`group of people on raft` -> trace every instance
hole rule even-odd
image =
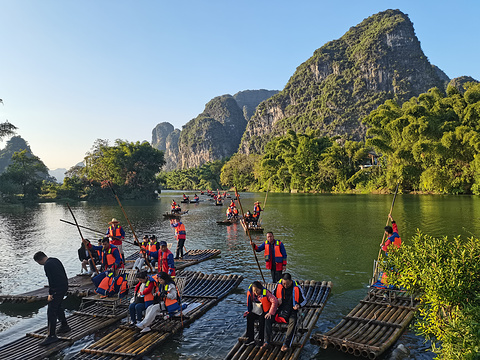
[[[287,262],[287,255],[284,244],[275,238],[273,232],[267,232],[266,241],[259,245],[250,240],[250,244],[256,252],[264,252],[266,268],[271,272],[272,282],[276,285],[273,293],[264,287],[260,281],[254,281],[247,290],[247,310],[244,314],[247,320],[246,345],[257,345],[269,349],[271,346],[273,322],[288,324],[286,336],[281,348],[284,353],[291,346],[296,329],[299,309],[307,303],[302,287],[286,272]],[[136,261],[134,267],[139,270],[136,276],[138,280],[129,308],[131,323],[143,332],[150,331],[150,326],[157,315],[162,315],[166,318],[183,309],[179,293],[175,283],[175,259],[182,257],[186,234],[184,223],[177,219],[171,219],[171,225],[175,230],[178,243],[176,257],[174,258],[165,241],[157,241],[155,234],[149,237],[145,235],[140,245],[141,249],[140,261]],[[122,242],[126,234],[117,220],[112,218],[106,236],[99,240],[99,246],[92,245],[88,240],[83,239],[79,255],[84,271],[89,262],[91,267],[90,272],[95,269],[92,280],[97,286],[97,293],[106,293],[107,288],[116,287],[117,293],[128,292],[125,279],[119,276],[119,270],[124,267],[124,258]],[[397,225],[390,214],[391,225],[384,228],[386,240],[380,246],[388,257],[388,249],[392,246],[400,248],[401,242]],[[49,304],[59,315],[49,315],[49,328],[53,328],[50,321],[59,319],[65,331],[70,331],[61,313],[61,300]],[[43,254],[36,254],[35,260],[43,266],[48,258]],[[254,213],[257,220],[262,210],[259,202],[255,202]],[[255,341],[254,323],[258,320],[258,342]],[[143,269],[145,265],[153,269],[156,265],[157,271],[149,273]],[[379,280],[380,286],[385,285],[383,277]],[[236,208],[233,199],[229,208]],[[97,269],[96,260],[100,265],[100,273]],[[46,268],[47,277],[51,276]]]
[[[272,346],[272,326],[274,322],[288,324],[285,339],[280,350],[285,353],[292,344],[297,325],[298,312],[307,302],[302,287],[286,272],[287,260],[287,255],[284,245],[280,240],[276,240],[272,232],[268,232],[266,241],[260,245],[250,242],[253,249],[258,252],[264,251],[264,256],[267,269],[271,271],[272,281],[276,285],[273,293],[264,287],[260,281],[254,281],[249,287],[247,293],[247,310],[244,314],[247,320],[246,341],[246,346],[255,345],[267,349]],[[400,248],[401,242],[397,225],[390,214],[388,215],[392,225],[384,228],[386,240],[381,244],[381,248],[388,257],[388,250],[393,246]],[[258,320],[258,342],[255,341],[254,322]],[[379,282],[381,287],[387,285],[383,276]]]
[[[249,210],[245,213],[244,218],[245,224],[250,228],[257,228],[260,216],[260,212],[263,211],[258,200],[254,204],[253,212],[252,214]]]

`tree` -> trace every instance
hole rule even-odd
[[[260,156],[255,154],[251,154],[249,155],[237,153],[230,158],[223,166],[221,170],[220,178],[222,185],[232,187],[236,186],[240,190],[254,189],[257,183],[255,177],[255,168]]]
[[[163,152],[154,148],[147,142],[142,143],[138,142],[134,143],[121,140],[116,140],[115,145],[111,147],[106,140],[97,139],[91,150],[84,159],[85,167],[80,169],[74,169],[87,178],[91,185],[90,190],[90,195],[101,196],[101,192],[100,188],[107,180],[114,184],[125,195],[132,198],[152,198],[156,196],[155,192],[158,188],[159,184],[156,175],[164,164],[164,156]]]
[[[4,173],[0,175],[2,182],[18,184],[18,187],[14,186],[10,186],[7,191],[7,194],[12,195],[11,191],[20,191],[20,192],[25,200],[32,200],[36,199],[41,191],[42,181],[49,178],[47,167],[45,165],[38,157],[31,154],[26,150],[15,152],[12,158],[12,163],[9,165]],[[5,186],[2,191],[6,191]]]
[[[12,135],[14,134],[17,127],[7,121],[3,123],[0,123],[0,140],[1,140],[6,136]]]
[[[437,359],[473,360],[478,358],[480,351],[480,278],[480,240],[473,238],[463,238],[459,236],[452,239],[446,237],[436,238],[417,232],[410,242],[404,242],[401,248],[390,247],[386,261],[385,269],[395,269],[387,271],[387,280],[389,284],[401,287],[410,293],[420,297],[419,313],[415,321],[414,326],[418,333],[428,339],[432,340],[432,350],[438,355]]]

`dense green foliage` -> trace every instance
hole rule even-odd
[[[48,170],[44,163],[36,156],[33,155],[26,149],[19,152],[15,152],[12,157],[10,165],[6,169],[0,176],[0,193],[3,199],[7,201],[14,201],[17,199],[17,195],[21,195],[23,200],[28,201],[33,201],[37,199],[41,191],[42,184],[44,180],[49,180]]]
[[[231,188],[236,186],[238,190],[246,190],[254,188],[256,184],[255,172],[256,170],[256,165],[261,157],[260,155],[248,155],[237,153],[230,158],[230,160],[225,163],[221,170],[220,178],[221,184]]]
[[[156,199],[159,188],[159,184],[156,177],[164,163],[163,152],[156,149],[146,142],[129,142],[117,140],[114,146],[110,146],[107,141],[98,139],[90,152],[85,155],[84,162],[85,166],[75,166],[68,170],[62,184],[44,184],[44,192],[46,197],[60,199],[79,199],[98,200],[104,198],[112,198],[112,193],[108,185],[107,181],[111,182],[120,197],[130,199]]]
[[[463,96],[455,87],[448,87],[446,97],[437,89],[432,89],[427,93],[411,99],[400,106],[395,101],[387,101],[363,120],[369,126],[367,144],[383,155],[384,165],[382,174],[383,180],[390,188],[399,180],[403,189],[409,191],[416,190],[443,193],[469,193],[480,194],[480,164],[477,155],[480,149],[480,84],[470,84]]]
[[[161,172],[158,177],[159,182],[161,183],[163,188],[168,189],[182,190],[193,189],[207,189],[214,190],[222,188],[220,184],[220,175],[221,169],[225,162],[225,160],[216,160],[218,161],[208,162],[197,168],[195,167],[182,170],[176,170],[168,172]]]
[[[467,239],[458,237],[452,239],[444,238],[434,238],[418,232],[411,242],[404,243],[401,249],[396,249],[393,245],[389,250],[386,269],[392,268],[397,271],[388,271],[388,282],[393,285],[400,286],[413,294],[419,294],[421,298],[419,313],[414,324],[415,329],[426,338],[432,340],[432,350],[438,355],[437,359],[452,360],[471,360],[480,358],[480,240],[472,238]]]

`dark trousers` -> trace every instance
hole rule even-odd
[[[180,253],[182,258],[184,255],[184,249],[185,239],[178,239],[176,253],[176,258],[179,258],[179,255]]]
[[[48,302],[47,310],[48,328],[48,336],[56,336],[56,330],[57,318],[60,322],[64,326],[68,325],[62,305],[62,301],[67,291],[67,290],[63,291],[59,291],[54,295],[52,300]]]
[[[286,337],[284,344],[290,347],[293,339],[293,334],[294,336],[297,322],[297,311],[292,311],[289,317],[288,322]]]
[[[270,343],[271,339],[273,316],[269,319],[265,319],[265,314],[259,315],[249,312],[247,316],[247,341],[251,341],[254,340],[254,324],[255,320],[259,320],[259,336],[258,334],[259,339],[262,343],[265,342]]]
[[[282,277],[282,271],[277,271],[275,270],[275,266],[274,263],[271,270],[271,274],[273,283],[278,283],[278,282]]]

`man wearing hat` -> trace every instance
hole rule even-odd
[[[160,249],[161,250],[152,252],[147,250],[147,255],[156,259],[158,259],[158,272],[164,272],[171,276],[171,277],[175,277],[175,265],[174,258],[172,252],[168,248],[166,241],[159,241]]]
[[[124,258],[124,254],[123,250],[122,241],[125,237],[125,233],[123,229],[119,224],[119,221],[115,218],[114,218],[108,223],[109,225],[106,235],[110,238],[110,243],[118,248],[119,251],[122,256],[122,258]]]

